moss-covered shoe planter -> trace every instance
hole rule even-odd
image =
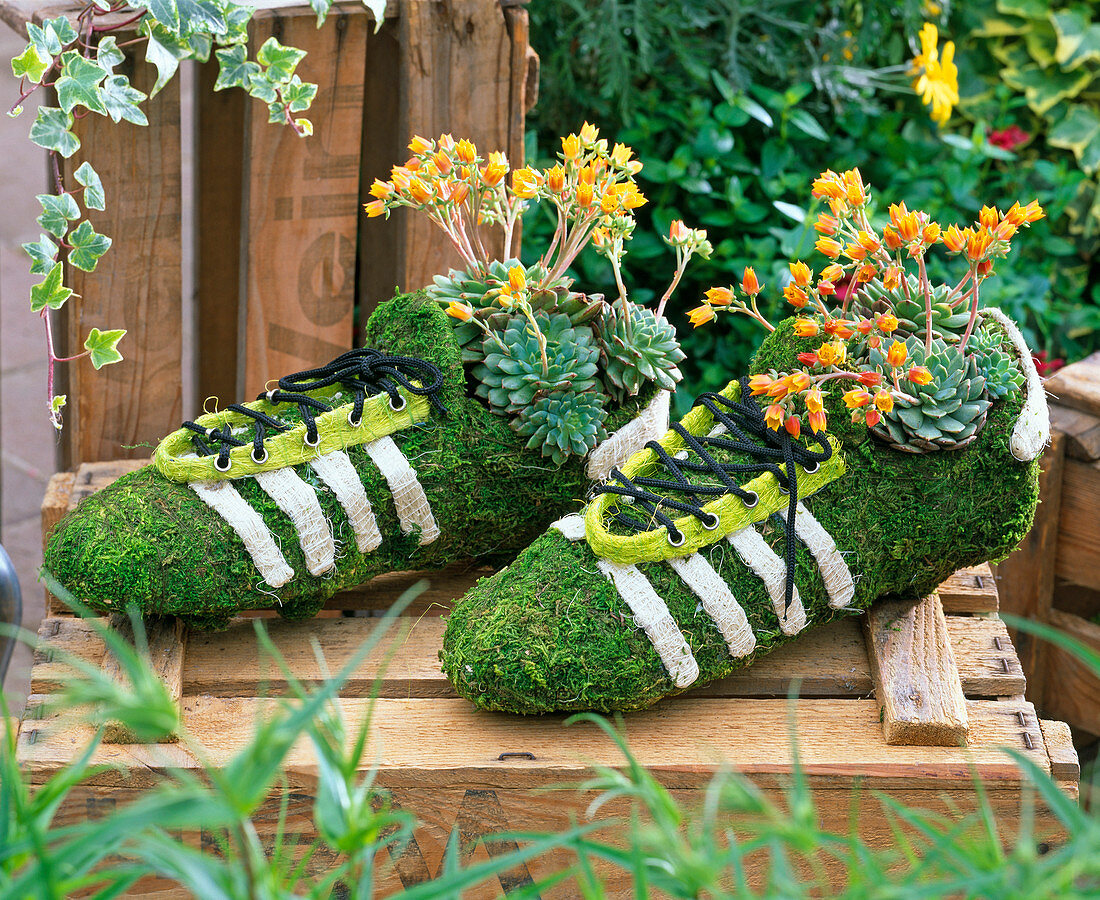
[[[64,587],[102,613],[133,602],[146,614],[175,614],[200,627],[219,627],[242,609],[273,608],[289,619],[313,616],[335,592],[389,571],[432,569],[472,556],[507,560],[583,497],[592,478],[600,478],[667,427],[668,394],[651,385],[623,403],[609,404],[608,437],[586,455],[571,455],[560,465],[532,449],[507,419],[493,413],[469,389],[453,324],[437,303],[413,293],[381,304],[368,323],[367,345],[379,351],[353,351],[324,368],[280,379],[279,388],[257,401],[203,417],[162,441],[154,462],[87,499],[57,527],[46,551],[44,568]]]
[[[476,585],[450,616],[441,656],[444,670],[462,696],[487,709],[530,714],[569,710],[631,710],[731,673],[801,634],[803,630],[863,610],[885,593],[914,598],[925,595],[957,568],[1006,555],[1029,529],[1037,499],[1037,460],[1049,430],[1043,391],[1023,339],[1008,319],[993,309],[982,314],[986,330],[1022,377],[1020,390],[982,402],[980,427],[951,449],[917,453],[849,416],[840,379],[824,383],[823,405],[836,427],[795,437],[785,428],[771,428],[746,379],[699,399],[692,411],[654,446],[639,453],[597,492],[583,513],[559,520],[507,568]],[[766,339],[753,364],[754,373],[790,372],[822,346],[822,337],[799,338],[788,319]]]

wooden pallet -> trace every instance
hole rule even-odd
[[[72,397],[61,442],[61,466],[147,454],[147,448],[198,412],[184,407],[184,397],[217,398],[222,406],[260,393],[269,379],[317,365],[354,346],[353,326],[398,287],[415,291],[458,262],[447,239],[423,217],[400,210],[388,220],[368,220],[362,210],[372,181],[406,159],[412,134],[468,136],[485,152],[503,149],[514,166],[523,165],[524,115],[536,97],[538,61],[527,41],[527,11],[510,0],[389,0],[380,30],[360,0],[339,0],[321,30],[307,0],[253,0],[258,8],[250,36],[251,53],[270,35],[308,52],[297,73],[320,86],[309,114],[315,133],[305,140],[267,122],[267,110],[238,90],[212,91],[219,67],[216,60],[195,67],[192,103],[182,104],[178,77],[148,103],[148,128],[89,115],[74,126],[83,146],[64,166],[67,176],[87,160],[101,173],[109,209],[89,214],[93,226],[116,242],[93,274],[69,270],[65,280],[82,298],[64,309],[55,330],[61,355],[77,353],[89,326],[125,328],[124,363],[97,371],[86,365],[60,368],[61,391]],[[0,19],[24,35],[26,23],[73,12],[67,0],[0,0]],[[136,88],[149,92],[156,74],[139,53],[121,64]],[[183,336],[194,319],[194,353],[185,355]],[[184,297],[185,281],[194,281],[194,310]],[[190,145],[194,154],[181,155],[181,142]],[[182,194],[193,181],[194,201]],[[182,262],[195,263],[185,280]]]
[[[1077,797],[1079,768],[1066,725],[1040,719],[1024,696],[1025,677],[1005,626],[997,616],[998,594],[987,565],[955,573],[935,594],[918,603],[881,603],[866,618],[835,621],[723,680],[624,719],[627,733],[638,757],[685,803],[700,799],[708,780],[725,764],[746,773],[776,797],[793,766],[792,729],[824,823],[843,831],[855,809],[862,833],[876,843],[889,840],[885,817],[872,792],[880,790],[911,805],[940,810],[975,808],[977,775],[1001,822],[1013,822],[1027,793],[1020,770],[1002,748],[1016,749],[1053,776],[1068,795]],[[585,724],[562,729],[562,717],[525,718],[479,713],[457,696],[439,670],[437,655],[449,605],[486,570],[459,566],[429,576],[430,588],[403,619],[398,640],[371,656],[346,684],[339,702],[350,720],[362,719],[376,690],[373,738],[364,761],[381,760],[376,783],[399,805],[422,818],[415,840],[395,862],[390,887],[422,881],[438,873],[447,839],[457,825],[466,858],[500,852],[503,844],[486,837],[502,829],[567,828],[571,816],[582,818],[590,795],[552,788],[583,781],[594,765],[622,762],[603,734]],[[222,633],[185,633],[169,622],[150,625],[152,658],[180,698],[185,726],[220,764],[244,743],[270,698],[287,688],[277,668],[259,652],[251,619],[241,618]],[[19,747],[20,761],[39,784],[73,757],[91,732],[42,711],[61,681],[57,650],[110,666],[110,658],[87,621],[55,614],[44,620]],[[196,760],[182,745],[166,742],[154,745],[106,743],[97,757],[116,766],[81,788],[66,815],[75,819],[135,797],[167,768],[196,769]],[[368,615],[331,614],[305,623],[268,622],[270,637],[298,679],[314,685],[326,677],[312,647],[322,647],[328,670],[339,669],[378,622]],[[309,750],[296,748],[288,762],[292,827],[311,837],[310,799],[316,771]],[[422,574],[397,573],[333,598],[329,609],[382,609]],[[120,465],[90,464],[75,473],[69,500],[116,475]],[[1041,810],[1035,840],[1058,840],[1058,827],[1047,811]],[[564,859],[538,861],[516,876],[537,878]],[[57,489],[43,515],[56,521]],[[797,683],[798,700],[785,699]]]
[[[1061,369],[1044,383],[1055,402],[1051,404],[1052,441],[1045,454],[1040,485],[1041,499],[1034,527],[1016,551],[996,568],[1005,611],[1056,627],[1100,653],[1100,389],[1100,352],[1082,361]],[[1021,632],[1015,636],[1028,681],[1027,697],[1045,714],[1063,720],[1093,740],[1100,734],[1100,678],[1075,656]]]

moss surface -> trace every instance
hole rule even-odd
[[[177,614],[199,627],[220,627],[240,609],[274,607],[290,619],[310,617],[337,591],[389,571],[439,568],[454,560],[477,556],[503,561],[512,557],[560,516],[577,507],[588,487],[581,460],[574,459],[560,467],[530,450],[503,418],[490,413],[480,401],[469,397],[452,325],[438,306],[418,294],[400,296],[380,306],[368,323],[367,345],[392,353],[423,358],[439,366],[447,378],[440,398],[449,410],[446,417],[434,411],[429,420],[392,436],[417,472],[443,536],[422,548],[416,534],[402,535],[386,483],[361,446],[347,449],[373,507],[384,541],[374,553],[360,554],[342,508],[308,465],[297,466],[298,475],[315,486],[338,543],[336,570],[318,578],[308,574],[293,526],[252,478],[236,480],[235,487],[262,516],[297,575],[275,592],[263,583],[237,535],[185,485],[166,480],[151,465],[130,474],[87,499],[58,525],[46,551],[45,565],[59,581],[98,611],[108,611],[133,601],[149,614]],[[653,395],[651,391],[612,413],[608,430],[625,425]]]
[[[827,400],[832,432],[841,440],[847,473],[804,502],[838,544],[857,583],[851,611],[831,610],[815,561],[801,544],[797,552],[796,581],[812,625],[860,611],[885,594],[916,598],[927,594],[957,568],[1005,556],[1029,530],[1038,496],[1038,462],[1022,464],[1011,456],[1007,443],[1023,402],[1020,395],[995,404],[978,439],[965,449],[918,455],[900,453],[868,437],[866,426],[852,426],[840,400],[842,387],[834,381]],[[462,696],[487,709],[526,713],[588,709],[605,711],[639,709],[676,691],[644,632],[634,625],[630,612],[601,573],[586,542],[571,543],[554,530],[539,537],[510,567],[477,584],[450,616],[441,656],[444,670]],[[746,611],[758,642],[753,656],[732,660],[717,628],[699,606],[698,600],[666,564],[639,565],[685,634],[702,672],[696,685],[723,676],[787,642],[761,581],[747,569],[727,542],[720,541],[704,552]],[[786,322],[760,347],[752,371],[791,370],[797,352],[813,349],[819,341],[797,339]],[[782,555],[782,522],[773,516],[764,537]]]

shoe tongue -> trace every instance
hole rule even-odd
[[[461,351],[455,338],[453,324],[438,303],[427,299],[422,292],[398,295],[380,304],[371,315],[366,327],[364,345],[392,355],[415,357],[432,363],[443,372],[444,384],[439,397],[447,408],[458,411],[465,396],[465,378],[461,358]]]

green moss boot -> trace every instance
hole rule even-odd
[[[419,294],[400,296],[381,305],[369,321],[367,341],[375,350],[352,351],[325,367],[282,378],[277,389],[253,402],[201,417],[163,440],[153,462],[85,500],[59,524],[46,549],[44,569],[63,586],[101,613],[135,602],[146,614],[176,614],[197,627],[218,627],[242,609],[273,608],[289,619],[314,616],[330,595],[385,572],[439,568],[453,561],[474,557],[510,558],[581,498],[591,483],[667,428],[668,393],[652,388],[614,410],[608,420],[610,435],[583,459],[574,456],[559,466],[530,449],[505,418],[491,413],[468,389],[454,328],[440,306]]]
[[[824,401],[831,429],[797,439],[767,427],[764,412],[750,394],[747,380],[731,382],[720,394],[703,394],[683,421],[635,456],[595,493],[583,513],[559,520],[507,568],[476,585],[457,605],[449,619],[441,655],[444,670],[460,694],[485,709],[532,714],[571,710],[634,710],[744,667],[812,626],[859,612],[886,593],[915,599],[930,592],[955,569],[1006,555],[1030,528],[1037,499],[1038,458],[1050,431],[1042,386],[1018,329],[998,311],[986,311],[985,318],[1024,377],[1021,390],[990,403],[984,424],[971,442],[952,450],[908,453],[851,422],[837,381],[827,383]],[[754,360],[753,372],[792,371],[799,352],[815,351],[822,340],[797,338],[788,320],[767,339]]]

